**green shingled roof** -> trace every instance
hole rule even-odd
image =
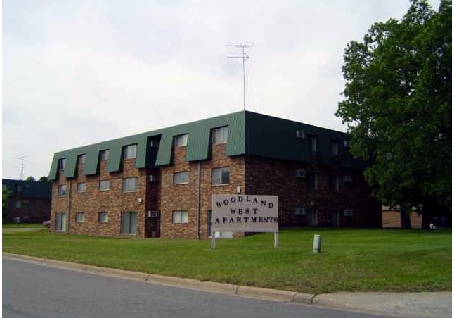
[[[133,144],[137,144],[137,151],[136,168],[144,168],[171,165],[174,136],[188,133],[187,152],[186,161],[196,161],[209,159],[211,139],[211,129],[224,126],[229,127],[226,155],[232,156],[248,154],[271,158],[304,162],[309,162],[310,158],[309,138],[301,139],[296,137],[296,130],[302,130],[308,135],[317,136],[318,156],[320,164],[329,164],[332,159],[330,144],[330,140],[339,140],[339,155],[341,166],[354,169],[361,169],[365,166],[362,161],[354,160],[343,145],[343,140],[348,139],[344,133],[247,111],[242,111],[175,126],[117,139],[102,142],[82,147],[62,151],[55,154],[48,179],[53,180],[57,177],[58,159],[66,158],[65,177],[70,178],[75,177],[78,155],[86,154],[85,175],[92,175],[97,173],[100,151],[106,149],[110,151],[107,169],[111,172],[119,171],[123,147]],[[159,141],[159,148],[151,147],[150,140]]]

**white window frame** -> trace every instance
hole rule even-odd
[[[212,134],[212,144],[220,144],[227,143],[228,135],[228,126],[224,126],[222,127],[221,127],[213,129]]]
[[[121,213],[120,228],[120,234],[129,235],[137,235],[138,225],[138,213],[134,211],[127,211]],[[127,220],[127,224],[124,223],[126,218]],[[135,217],[131,217],[134,213]]]
[[[98,212],[98,223],[108,223],[109,219],[108,221],[108,212],[104,211],[100,211],[102,212]]]
[[[99,191],[109,191],[110,189],[110,180],[101,180],[99,181],[99,185],[98,187]],[[103,185],[107,184],[107,187],[102,188],[101,186],[103,183]]]
[[[181,172],[177,172],[173,174],[173,184],[188,184],[189,182],[189,172],[187,171],[183,171]]]
[[[78,223],[84,223],[85,221],[85,217],[84,212],[76,212],[76,218],[75,222]]]
[[[129,177],[127,178],[123,178],[122,183],[122,191],[125,192],[137,192],[138,186],[138,178],[136,177]]]
[[[132,159],[137,157],[137,144],[130,144],[132,145],[125,146],[123,149],[123,158],[126,159]]]
[[[63,197],[67,195],[66,185],[64,184],[60,184],[62,185],[58,185],[57,193],[59,197]]]
[[[66,165],[66,158],[62,158],[58,160],[58,170],[64,170]]]
[[[78,164],[80,165],[85,164],[86,160],[86,154],[80,154],[82,155],[78,155]]]
[[[172,223],[175,224],[187,224],[188,222],[188,210],[175,210],[173,211],[172,212]]]
[[[82,193],[86,192],[86,182],[79,182],[77,185],[77,191],[78,193]]]
[[[229,167],[221,167],[217,168],[213,168],[212,171],[212,185],[228,185],[230,182],[230,172]],[[227,180],[225,180],[225,176],[226,176],[225,172],[227,172]]]
[[[101,150],[100,153],[100,159],[103,160],[108,160],[110,151],[108,150],[110,149],[104,149],[106,150]]]
[[[177,147],[183,147],[187,146],[188,134],[182,134],[174,137],[174,146]]]

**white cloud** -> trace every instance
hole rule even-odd
[[[224,46],[230,42],[254,41],[258,44],[247,51],[251,58],[246,62],[247,80],[247,109],[344,131],[340,120],[334,116],[344,83],[341,72],[343,50],[349,40],[360,40],[373,22],[403,15],[410,3],[405,0],[282,1],[151,1],[114,2],[108,1],[52,2],[19,0],[3,3],[3,178],[17,178],[19,174],[18,161],[11,158],[26,155],[25,174],[37,177],[48,174],[53,152],[235,111],[243,109],[243,91],[241,59],[227,59],[228,55],[238,53],[234,48]]]

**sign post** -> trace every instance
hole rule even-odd
[[[212,194],[212,236],[211,248],[215,249],[216,245],[215,240],[215,235],[216,231],[251,232],[270,232],[274,233],[274,248],[278,249],[278,196],[272,196],[250,195],[230,194]]]

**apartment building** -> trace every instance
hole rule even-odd
[[[348,136],[344,133],[247,111],[242,111],[229,114],[63,151],[54,155],[49,177],[53,181],[52,200],[52,229],[56,232],[111,236],[207,238],[210,234],[211,204],[212,194],[232,194],[279,195],[279,227],[327,226],[338,227],[381,227],[381,205],[372,196],[362,174],[367,164],[350,156]],[[219,233],[230,237],[233,233]]]
[[[44,181],[29,181],[10,179],[2,179],[2,190],[8,190],[9,196],[5,213],[5,217],[4,221],[8,222],[25,223],[41,223],[50,219],[51,215],[51,202],[52,184]]]

